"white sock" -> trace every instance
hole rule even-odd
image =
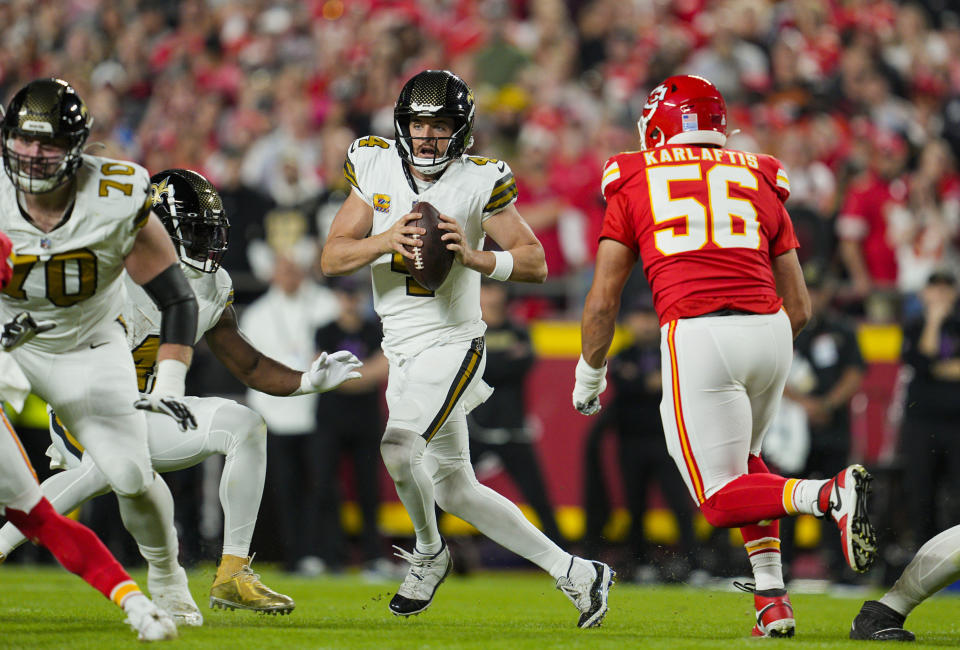
[[[565,575],[570,567],[571,555],[565,552],[525,518],[517,506],[495,491],[477,482],[471,466],[467,465],[440,480],[436,486],[437,503],[443,510],[460,518],[476,527],[480,532],[507,549],[527,559],[546,571],[555,579]]]
[[[890,591],[879,600],[906,617],[917,605],[930,596],[960,578],[960,524],[940,533],[925,543],[919,550]]]
[[[828,483],[830,479],[821,480],[805,479],[789,479],[785,485],[783,499],[785,509],[790,515],[801,514],[810,514],[816,516],[823,516],[824,512],[820,509],[818,502],[821,488]]]
[[[179,547],[177,536],[173,521],[173,500],[168,488],[160,476],[155,474],[153,481],[144,493],[136,497],[118,497],[121,517],[126,528],[137,542],[141,553],[157,576],[171,575],[180,568],[177,559]]]
[[[784,585],[782,573],[782,558],[780,548],[780,540],[772,537],[764,537],[745,544],[754,575],[756,591],[762,591],[772,589],[783,589]]]

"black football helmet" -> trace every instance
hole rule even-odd
[[[93,121],[84,102],[73,88],[64,79],[44,78],[30,82],[16,93],[7,108],[0,125],[4,169],[16,187],[21,191],[34,194],[50,192],[71,178],[81,164],[81,155]],[[13,150],[13,138],[40,139],[64,148],[65,154],[38,156],[19,154]]]
[[[458,159],[473,143],[472,133],[475,113],[475,103],[472,91],[460,77],[446,70],[426,70],[409,79],[401,91],[394,109],[395,136],[399,155],[406,162],[426,174],[440,173],[451,161]],[[409,126],[412,117],[448,117],[454,119],[454,130],[444,154],[430,159],[414,158]]]
[[[152,208],[166,228],[177,249],[181,262],[202,272],[214,273],[219,269],[223,257],[228,247],[229,222],[220,197],[214,186],[201,175],[193,171],[184,169],[169,169],[151,176]]]

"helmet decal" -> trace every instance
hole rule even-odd
[[[229,221],[223,207],[221,199],[215,188],[200,174],[186,169],[169,169],[154,175],[151,179],[151,193],[153,209],[163,223],[175,245],[181,262],[186,265],[203,272],[212,273],[217,271],[228,246]]]

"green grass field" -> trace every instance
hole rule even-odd
[[[822,648],[865,646],[847,640],[847,630],[863,599],[797,594],[791,596],[797,611],[798,635],[792,640],[751,640],[752,598],[746,594],[678,587],[643,587],[618,583],[611,592],[609,614],[600,629],[576,629],[577,612],[544,574],[521,572],[484,573],[450,579],[442,586],[432,607],[422,615],[401,620],[388,613],[387,605],[396,583],[367,583],[358,575],[308,580],[266,570],[262,578],[269,585],[295,598],[298,608],[289,617],[270,617],[244,612],[207,609],[207,587],[212,577],[213,567],[191,572],[192,591],[206,618],[203,628],[182,628],[176,647],[229,649],[268,648],[533,648],[540,650],[555,648],[724,648],[775,643]],[[75,577],[56,568],[23,568],[3,565],[0,569],[0,648],[59,648],[100,650],[136,645],[135,634],[122,624],[122,613]],[[921,641],[913,647],[960,645],[960,596],[940,596],[922,605],[911,617],[908,625]],[[145,576],[138,572],[134,577],[144,584]]]

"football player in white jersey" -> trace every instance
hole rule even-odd
[[[56,328],[36,335],[11,352],[36,394],[54,407],[118,496],[122,521],[151,567],[151,596],[193,602],[177,559],[172,498],[167,486],[151,469],[144,409],[168,414],[183,430],[197,426],[193,415],[182,402],[185,376],[192,357],[197,316],[197,302],[180,268],[175,250],[162,224],[151,210],[148,173],[136,164],[81,153],[92,122],[84,102],[69,84],[59,79],[37,79],[15,93],[0,126],[4,174],[0,176],[0,227],[13,241],[13,277],[0,296],[0,320],[9,321],[22,311],[30,312],[36,319],[54,321]],[[158,350],[159,367],[153,392],[142,396],[137,392],[136,373],[119,318],[125,294],[120,276],[123,270],[150,295],[163,315]]]
[[[151,177],[153,207],[177,248],[183,270],[199,302],[197,337],[204,337],[211,350],[237,378],[254,389],[276,395],[297,395],[332,390],[348,379],[359,377],[360,361],[350,352],[323,353],[307,372],[295,371],[257,351],[242,335],[237,326],[231,277],[219,264],[227,248],[229,222],[217,190],[201,175],[190,170],[170,169]],[[147,413],[148,439],[154,469],[161,473],[191,467],[213,454],[224,454],[225,461],[220,483],[220,498],[224,513],[224,550],[210,593],[210,606],[285,614],[294,610],[294,600],[265,586],[251,569],[250,546],[260,505],[266,469],[266,428],[262,417],[246,406],[218,397],[186,397],[182,399],[197,418],[197,429],[182,433],[170,417]],[[105,478],[74,438],[51,412],[51,465],[67,470],[48,478],[40,487],[58,511],[67,513],[91,498],[110,489]],[[154,380],[161,314],[142,289],[126,278],[128,298],[121,315],[127,328],[127,341],[135,362],[141,392],[148,392]],[[0,557],[26,541],[11,525],[0,528]]]
[[[382,346],[390,363],[387,393],[389,418],[381,444],[382,457],[417,533],[414,551],[397,553],[411,564],[408,575],[389,604],[394,615],[408,616],[426,610],[451,567],[450,553],[437,528],[434,505],[472,524],[490,538],[545,569],[580,610],[579,627],[598,626],[607,610],[607,594],[613,575],[607,565],[570,556],[528,522],[514,504],[477,481],[470,463],[466,413],[488,396],[491,389],[481,381],[486,359],[479,299],[481,273],[502,281],[543,282],[547,273],[542,246],[514,206],[517,191],[512,172],[505,162],[464,154],[471,145],[475,106],[472,91],[459,77],[448,71],[428,70],[416,75],[404,85],[395,107],[395,141],[369,136],[355,141],[348,150],[343,172],[353,189],[335,217],[322,254],[321,267],[326,275],[343,275],[371,265],[375,307],[385,331]],[[435,291],[426,290],[405,272],[403,257],[414,258],[410,250],[425,231],[408,223],[420,216],[409,211],[417,201],[427,201],[440,211],[444,240],[457,257],[444,283]],[[503,249],[495,253],[481,250],[487,234]]]

